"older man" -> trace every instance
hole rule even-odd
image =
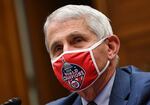
[[[150,74],[148,73],[141,72],[136,68],[132,66],[129,66],[125,68],[117,68],[118,58],[118,53],[120,46],[120,42],[118,37],[113,34],[111,26],[108,19],[105,15],[98,11],[88,6],[78,5],[67,5],[56,10],[48,17],[46,22],[44,26],[46,47],[50,56],[53,69],[56,76],[62,85],[67,89],[73,93],[68,96],[49,103],[46,105],[109,105],[150,105]]]

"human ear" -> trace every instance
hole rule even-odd
[[[120,47],[120,41],[118,37],[119,36],[113,35],[107,38],[108,52],[108,59],[111,60],[114,58],[116,58],[114,57],[118,54]]]

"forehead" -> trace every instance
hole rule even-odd
[[[48,26],[47,35],[52,36],[52,34],[63,31],[65,30],[63,29],[68,30],[74,28],[87,28],[87,25],[84,19],[80,18],[82,19],[71,19],[64,21],[66,20],[62,21],[58,20],[59,21],[56,20],[52,21]]]
[[[75,32],[78,33],[86,33],[90,32],[89,28],[86,23],[84,19],[74,19],[70,20],[61,22],[57,22],[55,21],[51,23],[50,24],[48,27],[47,34],[47,38],[48,44],[50,44],[57,40],[63,40],[61,39],[65,38]]]

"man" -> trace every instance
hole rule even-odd
[[[66,97],[57,100],[47,104],[48,105],[110,105],[150,105],[150,73],[140,72],[136,67],[130,66],[123,68],[117,68],[118,58],[118,53],[120,44],[119,38],[113,34],[111,26],[108,19],[105,15],[98,11],[88,6],[78,5],[69,5],[62,7],[55,11],[48,17],[46,22],[44,26],[45,38],[46,46],[51,58],[52,67],[56,76],[62,85],[67,89],[73,93]]]

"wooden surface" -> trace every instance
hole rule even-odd
[[[43,29],[44,22],[46,21],[46,17],[56,8],[56,3],[48,0],[42,1],[44,0],[39,0],[35,2],[34,0],[25,0],[25,6],[26,14],[28,22],[28,27],[30,36],[31,46],[33,57],[34,66],[35,72],[36,78],[35,76],[36,82],[37,83],[35,83],[38,90],[38,94],[39,102],[40,105],[44,105],[50,101],[51,100],[53,100],[59,97],[65,96],[65,95],[67,92],[60,84],[54,75],[51,66],[50,59],[45,47],[45,43]]]
[[[0,0],[0,103],[2,103],[10,98],[15,97],[20,97],[23,101],[24,104],[21,105],[29,105],[28,101],[29,103],[27,92],[28,90],[24,70],[22,59],[21,51],[20,48],[20,44],[18,35],[17,30],[17,26],[14,7],[12,0]]]
[[[112,26],[113,26],[114,34],[118,35],[121,41],[121,47],[119,55],[120,57],[120,66],[130,65],[134,65],[144,70],[145,71],[150,71],[150,34],[149,36],[150,32],[150,5],[149,7],[150,1],[148,0],[122,0],[124,1],[117,0],[113,1],[109,0],[105,1],[106,0],[98,0],[95,2],[95,6],[100,10],[107,14],[108,17],[110,18]],[[104,5],[104,7],[102,6],[100,5]]]

